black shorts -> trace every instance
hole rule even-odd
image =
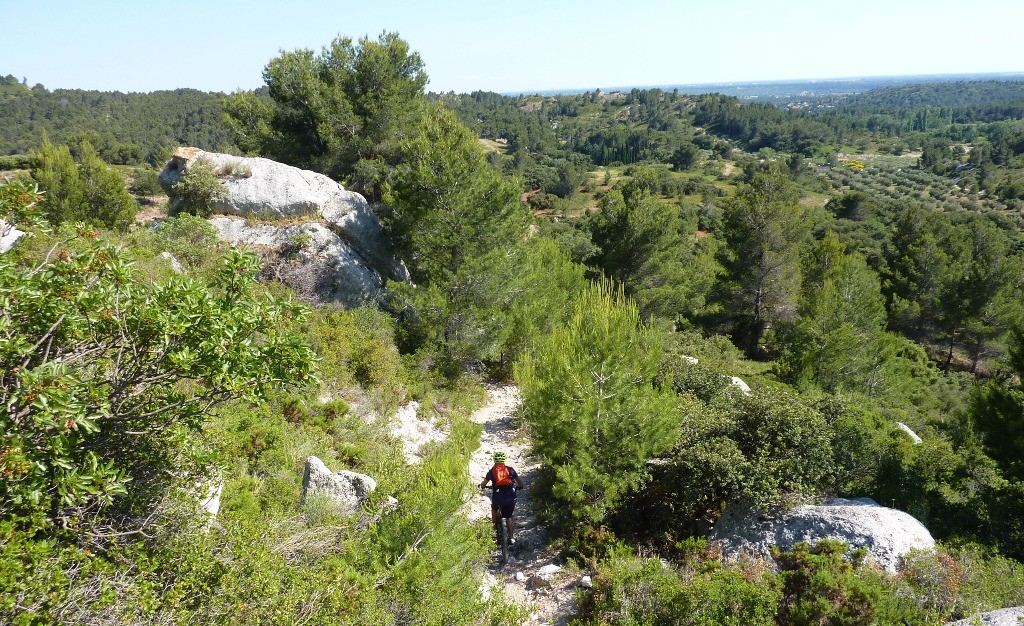
[[[492,495],[492,509],[500,509],[500,513],[502,518],[512,517],[515,508],[516,500],[516,496],[514,492],[509,493],[495,492]]]

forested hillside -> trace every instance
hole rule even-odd
[[[82,139],[88,139],[107,162],[117,164],[163,163],[175,145],[192,145],[209,149],[224,149],[232,145],[222,119],[221,94],[185,89],[147,93],[100,92],[75,89],[48,90],[42,85],[28,86],[10,75],[0,78],[0,155],[24,155],[40,146],[44,136],[57,143],[67,143]]]
[[[963,108],[991,105],[1017,106],[1024,98],[1024,82],[1016,81],[958,81],[923,83],[880,88],[846,97],[841,102],[842,108],[846,110],[871,109],[905,110],[924,107]]]
[[[484,382],[516,384],[522,396],[516,445],[530,445],[537,469],[528,489],[549,546],[567,571],[592,575],[580,589],[575,624],[939,624],[987,610],[1024,605],[1024,191],[1024,99],[1017,84],[983,83],[971,98],[951,99],[963,85],[882,90],[844,108],[784,109],[719,95],[686,95],[658,90],[568,95],[426,94],[427,67],[408,42],[389,32],[377,38],[337,38],[321,50],[285,51],[267,62],[264,89],[223,97],[174,91],[199,108],[183,114],[160,95],[77,94],[102,106],[60,109],[63,95],[8,80],[0,92],[29,157],[0,189],[0,220],[29,234],[0,260],[0,621],[12,623],[518,624],[532,611],[487,587],[492,530],[464,515],[473,482],[465,469],[483,428],[466,418],[484,399]],[[386,297],[349,311],[281,284],[282,268],[301,266],[315,244],[305,231],[272,250],[232,250],[208,219],[232,180],[255,175],[240,161],[225,168],[200,160],[175,174],[168,214],[145,220],[110,162],[124,162],[111,145],[169,148],[176,142],[217,147],[323,173],[364,195],[412,280],[388,282]],[[727,512],[744,511],[762,521],[833,497],[869,499],[917,518],[938,545],[900,553],[889,570],[867,548],[833,540],[783,547],[754,559],[725,553],[712,532]],[[314,455],[330,468],[366,474],[377,486],[352,512],[306,494],[305,460]],[[393,421],[398,409],[416,412],[436,437],[410,462]],[[263,211],[241,216],[238,223],[265,229],[295,224]],[[198,511],[213,490],[223,502],[214,517]],[[110,126],[91,126],[106,106]],[[489,571],[514,578],[514,564]]]

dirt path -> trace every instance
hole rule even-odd
[[[496,589],[502,590],[506,598],[527,608],[531,612],[523,626],[555,625],[563,626],[575,608],[575,591],[583,573],[570,573],[563,570],[550,573],[554,566],[562,565],[553,549],[549,547],[546,529],[537,523],[535,506],[531,496],[531,484],[539,465],[537,460],[527,455],[528,442],[514,417],[520,401],[517,388],[511,385],[488,387],[489,403],[473,414],[472,420],[485,426],[480,446],[471,457],[469,471],[472,482],[478,485],[493,464],[492,455],[498,450],[506,452],[509,466],[516,468],[526,488],[519,493],[514,519],[516,544],[512,547],[512,557],[507,565],[501,567],[496,558],[488,567],[482,584],[487,594]],[[467,516],[472,520],[491,518],[489,496],[478,494],[467,504]]]

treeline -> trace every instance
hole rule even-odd
[[[879,88],[846,97],[839,102],[840,109],[853,111],[904,110],[928,107],[951,109],[991,106],[1013,103],[1017,105],[1024,100],[1024,81],[1007,81],[981,80],[979,81],[956,81],[921,83]]]
[[[1024,199],[1024,176],[1019,162],[1024,105],[1021,83],[988,82],[916,85],[868,92],[837,108],[804,110],[779,108],[767,103],[743,103],[734,97],[717,94],[686,95],[654,89],[608,94],[599,91],[565,96],[509,96],[480,92],[464,95],[445,94],[434,96],[456,111],[481,137],[503,141],[512,160],[503,162],[507,172],[520,176],[528,187],[566,198],[565,181],[573,177],[573,169],[652,162],[680,163],[681,156],[698,149],[725,157],[734,146],[753,152],[764,150],[801,155],[834,164],[836,152],[873,150],[899,155],[911,150],[923,150],[921,166],[958,181],[966,177],[969,186],[1005,200]],[[956,95],[976,88],[978,93],[968,97]]]
[[[185,89],[147,93],[128,93],[65,89],[48,90],[42,85],[28,86],[10,75],[0,78],[0,155],[22,155],[40,147],[44,135],[57,144],[88,140],[106,162],[114,164],[162,163],[173,148],[180,145],[189,145],[211,150],[224,150],[233,145],[223,120],[222,94]]]

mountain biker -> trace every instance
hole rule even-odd
[[[496,452],[493,457],[494,464],[478,487],[484,489],[488,482],[492,483],[491,503],[492,507],[492,520],[496,530],[501,517],[505,517],[508,531],[509,544],[513,542],[513,517],[517,496],[517,489],[523,489],[523,484],[515,469],[510,466],[505,465],[506,457],[505,452]]]

